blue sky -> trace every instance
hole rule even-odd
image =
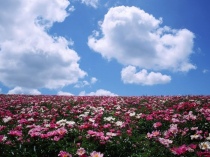
[[[22,0],[9,0],[5,1],[1,0],[0,3],[0,94],[25,94],[78,95],[82,96],[87,95],[111,95],[128,96],[151,95],[210,95],[210,45],[209,41],[210,33],[210,2],[206,1],[200,2],[196,0],[163,0],[159,1],[137,0],[58,0],[44,0],[40,1],[32,0],[28,1]]]

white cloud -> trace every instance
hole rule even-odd
[[[117,94],[111,92],[103,89],[100,89],[95,92],[86,93],[85,91],[80,92],[80,94],[78,95],[83,96],[117,96]]]
[[[95,84],[97,82],[97,78],[93,77],[91,79],[91,84]]]
[[[46,87],[51,89],[61,87],[75,83],[87,73],[80,69],[78,62],[80,58],[75,51],[68,47],[73,43],[61,36],[52,36],[48,34],[47,30],[52,26],[54,22],[63,22],[68,15],[67,9],[70,4],[68,0],[43,0],[39,1],[35,0],[26,1],[22,0],[9,0],[5,1],[2,1],[0,7],[0,49],[0,82],[7,86],[11,87],[32,88],[30,89]]]
[[[165,69],[175,71],[182,71],[186,72],[192,69],[196,68],[190,61],[189,57],[193,52],[193,44],[194,34],[190,31],[186,29],[172,29],[166,26],[161,27],[162,19],[157,19],[153,16],[138,8],[132,7],[119,6],[111,8],[105,16],[103,20],[100,25],[101,29],[101,34],[99,35],[95,33],[97,31],[93,31],[93,35],[89,36],[88,43],[89,47],[95,51],[99,53],[105,58],[109,60],[112,59],[116,59],[120,63],[124,65],[131,65],[146,69],[161,70]]]
[[[81,88],[89,85],[91,84],[89,82],[84,80],[85,81],[81,81],[77,82],[77,84],[73,87],[77,88]]]
[[[93,6],[91,7],[97,8],[99,3],[99,0],[81,0],[81,2],[88,6]]]
[[[209,72],[209,70],[208,69],[204,69],[202,72],[205,74]]]
[[[69,96],[73,96],[73,94],[68,92],[59,91],[57,94],[58,95],[64,95]]]
[[[14,89],[8,91],[8,94],[26,94],[35,95],[39,95],[42,93],[40,92],[36,89],[31,89],[19,87],[15,87]]]
[[[91,82],[85,81],[87,80],[77,82],[77,84],[73,87],[77,88],[81,88],[87,86],[91,86],[91,85],[96,83],[97,81],[98,80],[94,77],[92,77],[90,81]]]
[[[171,77],[167,75],[162,75],[161,73],[157,72],[158,73],[152,72],[148,73],[147,70],[144,69],[138,72],[137,73],[136,67],[132,66],[127,66],[127,67],[122,69],[121,74],[121,79],[122,79],[124,83],[129,84],[136,84],[147,85],[162,84],[169,83],[171,81]]]

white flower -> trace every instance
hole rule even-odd
[[[116,133],[108,132],[105,134],[108,136],[117,136],[117,134]]]
[[[122,126],[123,124],[123,122],[121,121],[117,121],[115,124],[118,126]]]
[[[62,119],[56,122],[56,124],[58,124],[60,126],[65,126],[65,125],[67,121],[66,119]]]
[[[140,113],[136,115],[136,118],[139,119],[141,118],[142,114],[143,113]]]
[[[135,116],[136,113],[134,112],[132,112],[128,115],[131,117]]]
[[[202,138],[203,137],[199,134],[197,134],[189,136],[191,137],[191,140],[200,138],[201,140]]]
[[[75,125],[75,122],[73,121],[67,121],[66,124],[71,125]]]
[[[48,127],[46,128],[50,127],[50,124],[45,124],[45,127]]]
[[[110,116],[111,117],[104,117],[104,121],[114,121],[116,119],[114,118]]]
[[[6,123],[10,121],[11,119],[12,121],[12,118],[8,116],[7,116],[3,118],[3,122]]]
[[[7,138],[4,134],[4,137],[2,139],[3,142],[6,141]]]
[[[28,121],[34,121],[34,119],[33,118],[29,118]]]
[[[210,142],[206,141],[208,142],[203,142],[199,144],[200,149],[205,150],[210,150]]]
[[[95,120],[91,118],[89,118],[89,121],[93,123],[95,122]]]

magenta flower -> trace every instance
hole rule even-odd
[[[157,128],[163,125],[162,124],[161,122],[157,122],[153,124],[154,129],[155,128]]]
[[[171,150],[173,154],[177,155],[181,155],[187,152],[188,150],[188,148],[185,144],[179,147],[174,147],[169,150]]]
[[[22,131],[14,130],[10,130],[8,134],[14,136],[22,136]]]

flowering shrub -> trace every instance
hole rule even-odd
[[[202,157],[210,157],[210,96],[159,96],[123,97],[85,96],[81,97],[73,96],[44,96],[8,95],[0,95],[0,156],[8,157],[10,156],[53,157],[57,156],[64,157],[142,157],[185,156],[193,157],[197,156]]]

